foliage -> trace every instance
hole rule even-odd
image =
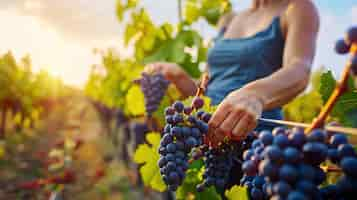
[[[322,68],[314,73],[311,80],[312,84],[310,90],[297,98],[284,107],[284,112],[286,119],[293,121],[310,123],[317,116],[321,109],[324,104],[325,104],[332,93],[337,83],[331,71],[327,71]],[[353,116],[355,116],[357,112],[357,92],[354,86],[352,76],[349,81],[349,87],[347,88],[347,92],[340,97],[330,114],[329,120],[337,121],[344,125],[344,126],[357,127],[357,122]]]
[[[143,179],[145,185],[149,186],[154,189],[159,191],[162,192],[166,189],[166,186],[161,177],[157,163],[159,159],[159,155],[157,152],[158,146],[159,148],[160,138],[160,134],[156,133],[149,133],[146,137],[148,144],[143,144],[138,147],[135,153],[134,157],[134,161],[139,164],[143,164],[140,169]]]
[[[238,186],[234,186],[229,190],[225,191],[225,196],[226,196],[228,200],[233,200],[237,199],[242,200],[248,200],[248,191],[246,187]]]
[[[346,92],[339,98],[331,113],[331,117],[336,119],[342,124],[346,126],[350,126],[357,127],[357,120],[353,117],[351,116],[356,115],[357,111],[357,91],[353,84],[349,84],[349,87],[348,87]],[[325,104],[332,93],[335,86],[336,86],[337,82],[330,71],[323,74],[322,77],[320,90],[319,90],[323,100]],[[353,82],[353,78],[351,76],[350,79],[349,83]]]
[[[311,88],[306,92],[295,99],[285,106],[284,107],[284,115],[285,119],[292,121],[308,123],[311,123],[313,119],[317,116],[321,109],[323,105],[323,102],[320,95],[319,90],[321,83],[321,79],[323,72],[324,69],[319,69],[313,73],[311,80]]]
[[[70,89],[63,84],[61,80],[50,76],[46,71],[41,71],[36,74],[32,72],[32,66],[30,56],[23,57],[18,63],[11,52],[5,54],[0,56],[0,84],[2,86],[0,93],[0,111],[3,113],[1,118],[0,135],[4,135],[7,116],[7,111],[11,111],[12,115],[19,127],[23,127],[27,124],[32,123],[39,118],[39,116],[44,110],[48,112],[55,102],[61,98],[69,94]]]

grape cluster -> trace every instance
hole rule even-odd
[[[189,166],[189,156],[192,150],[193,149],[198,147],[203,144],[203,137],[208,131],[208,124],[196,117],[199,114],[191,115],[194,109],[201,109],[204,103],[201,98],[196,98],[193,102],[193,107],[185,107],[183,103],[178,101],[174,103],[171,107],[166,108],[165,112],[166,118],[166,125],[163,131],[164,133],[160,143],[159,150],[160,158],[158,163],[163,180],[167,184],[170,191],[176,191],[179,185],[181,185],[185,177],[185,173]]]
[[[349,144],[346,136],[336,133],[329,134],[323,130],[317,129],[313,130],[307,137],[303,130],[298,128],[290,129],[280,127],[270,131],[263,131],[258,134],[258,138],[253,141],[250,149],[245,151],[243,155],[244,162],[242,166],[244,176],[241,180],[241,184],[247,186],[250,193],[250,197],[254,200],[271,199],[285,199],[289,200],[312,199],[348,199],[349,195],[356,192],[357,188],[357,163],[356,154],[353,146]],[[320,189],[319,186],[326,180],[326,173],[320,168],[320,164],[327,160],[340,165],[346,175],[335,185],[331,185]]]
[[[357,26],[353,26],[355,27],[351,27],[347,32],[345,39],[341,39],[336,42],[335,47],[335,51],[339,54],[346,54],[352,51],[352,46],[356,46],[354,47],[357,48]],[[353,56],[351,60],[351,67],[353,72],[357,75],[357,52],[353,52]],[[353,50],[356,51],[357,51],[357,50]]]
[[[142,78],[136,81],[140,83],[141,89],[144,94],[146,111],[149,116],[157,110],[159,106],[161,101],[165,95],[165,94],[170,82],[161,74],[152,74],[142,73]]]
[[[233,153],[232,146],[228,144],[223,144],[218,148],[214,148],[206,146],[204,148],[204,160],[205,170],[203,174],[203,182],[197,186],[197,191],[202,192],[206,188],[211,186],[215,186],[216,188],[223,189],[229,177],[229,173],[233,165],[233,157],[234,157]]]

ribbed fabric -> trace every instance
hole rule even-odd
[[[224,28],[215,40],[215,45],[208,51],[208,59],[210,79],[206,93],[212,100],[212,104],[218,104],[231,92],[240,88],[248,83],[270,75],[280,68],[282,65],[284,45],[284,39],[281,32],[279,17],[275,17],[270,25],[265,29],[250,37],[234,39],[227,39],[223,38]],[[262,117],[272,119],[282,119],[282,112],[280,107],[269,111],[264,111]],[[259,124],[257,130],[267,129],[271,129],[274,127],[270,124]]]

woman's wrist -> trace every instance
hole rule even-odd
[[[265,108],[267,104],[267,100],[263,93],[248,87],[242,87],[242,88],[235,91],[237,93],[243,93],[245,97],[250,98],[255,100],[261,104],[263,108]]]

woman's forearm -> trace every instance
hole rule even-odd
[[[299,62],[288,67],[284,67],[270,76],[250,83],[241,89],[247,91],[252,94],[256,95],[263,103],[264,110],[267,110],[281,106],[289,102],[305,89],[308,83],[310,71],[308,65],[303,63]]]

